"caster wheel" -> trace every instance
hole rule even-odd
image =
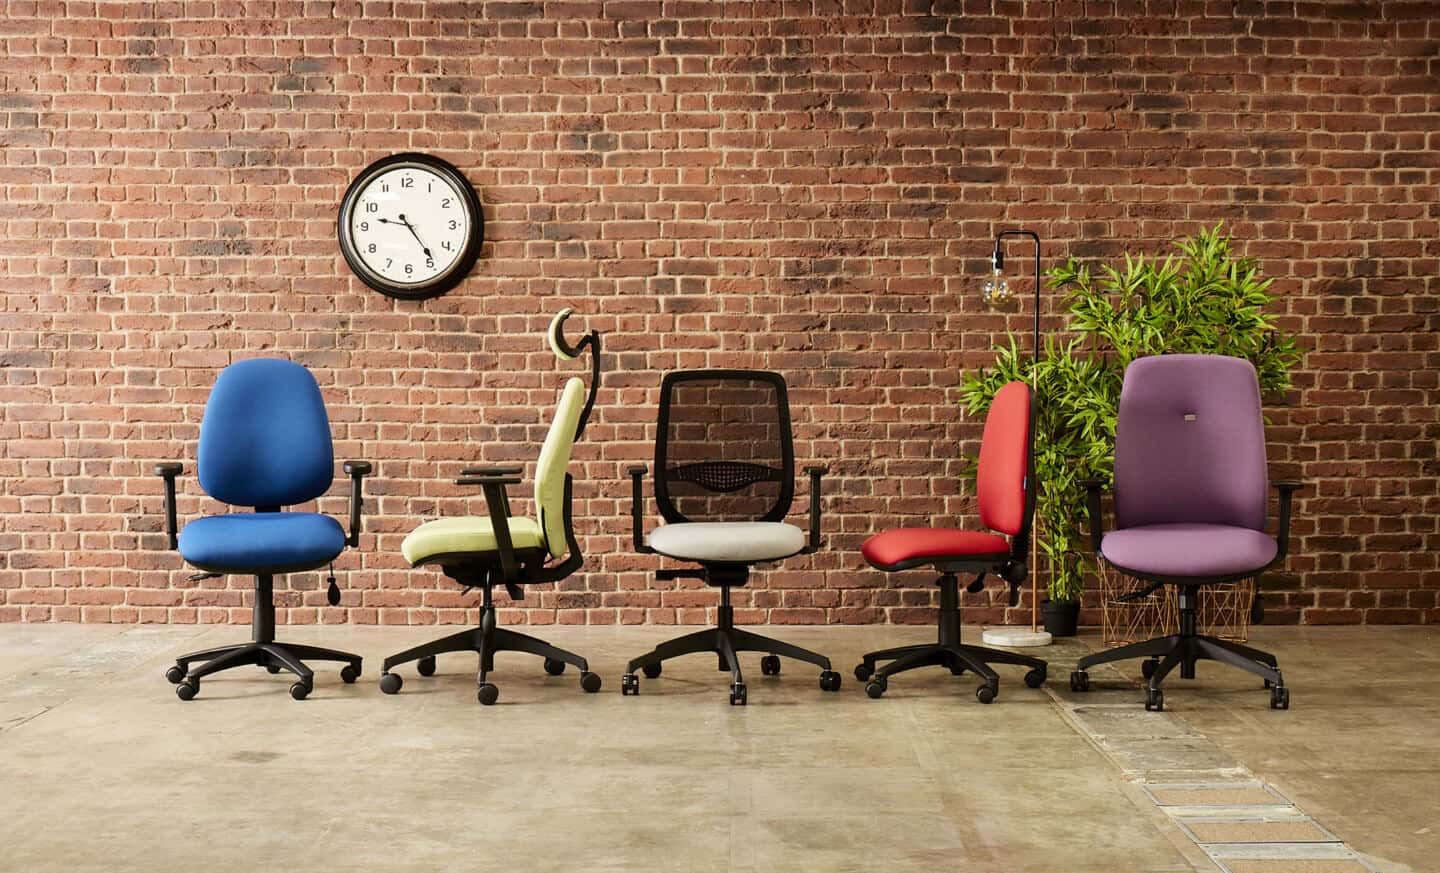
[[[479,684],[477,695],[477,699],[482,705],[489,706],[494,704],[498,699],[499,694],[498,687],[488,682]]]
[[[888,688],[888,680],[882,676],[871,680],[866,684],[865,689],[867,696],[873,699],[878,699],[882,697]]]
[[[642,671],[645,677],[649,679],[655,679],[661,677],[663,667],[660,663],[643,666]]]
[[[177,683],[175,688],[177,697],[183,701],[188,701],[194,698],[198,694],[199,686],[199,679],[189,678]]]
[[[379,685],[383,693],[390,695],[398,693],[403,686],[403,678],[398,674],[387,672],[381,675]]]
[[[839,691],[841,687],[841,674],[832,670],[828,670],[821,673],[819,683],[822,691],[832,692]]]
[[[995,699],[998,692],[998,688],[989,684],[977,687],[976,692],[976,697],[979,702],[983,704],[991,704]]]
[[[591,693],[596,693],[601,689],[602,683],[601,677],[596,673],[586,671],[582,671],[580,678],[580,685],[584,692]]]
[[[1156,689],[1147,689],[1145,705],[1146,711],[1161,712],[1164,710],[1164,698],[1163,691]]]
[[[781,666],[780,658],[776,655],[771,654],[763,657],[760,662],[762,675],[772,676],[780,674]]]
[[[627,673],[622,676],[621,685],[622,696],[638,695],[640,689],[638,677],[633,673]]]
[[[1147,680],[1153,676],[1159,665],[1159,659],[1148,659],[1141,664],[1141,671],[1143,678]]]
[[[416,668],[419,675],[427,677],[433,676],[436,671],[436,659],[432,656],[427,656],[419,659],[416,663]]]
[[[291,698],[298,701],[306,699],[312,690],[312,686],[310,682],[301,681],[293,684],[289,689]]]
[[[730,702],[732,706],[745,706],[747,703],[747,686],[743,683],[735,683],[731,685],[730,698]]]
[[[165,674],[165,678],[172,684],[179,684],[185,679],[186,671],[177,664],[168,668]]]
[[[548,658],[544,658],[544,669],[547,674],[553,676],[557,676],[561,675],[565,672],[566,666],[565,662],[556,659]]]
[[[1047,670],[1044,668],[1033,668],[1026,673],[1024,679],[1026,685],[1031,688],[1039,688],[1047,681]]]
[[[1271,709],[1286,710],[1290,709],[1290,696],[1288,688],[1278,685],[1271,688],[1271,694],[1270,705]]]
[[[268,664],[264,667],[270,675],[275,675],[280,673],[282,669],[278,666],[273,664]]]
[[[361,669],[359,665],[353,664],[348,664],[340,671],[340,676],[343,682],[347,684],[352,684],[356,682],[361,674]]]
[[[966,671],[966,666],[957,664],[949,667],[950,672],[954,676],[962,676]]]
[[[873,665],[867,662],[862,662],[854,668],[854,675],[857,681],[865,682],[873,675],[874,671]]]
[[[1088,673],[1084,671],[1073,671],[1070,677],[1070,687],[1073,692],[1087,692],[1090,688],[1090,683]]]

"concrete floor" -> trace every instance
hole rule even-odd
[[[1146,725],[1134,673],[1096,670],[1096,691],[1073,696],[1064,679],[1090,637],[1049,649],[1052,683],[1045,691],[1025,688],[1016,669],[1002,668],[1001,698],[989,707],[974,702],[974,679],[931,669],[895,678],[885,699],[869,701],[849,673],[862,651],[929,638],[918,628],[775,628],[774,634],[829,653],[846,679],[839,695],[819,692],[814,669],[787,661],[782,679],[762,677],[753,657],[746,661],[750,706],[729,707],[724,676],[703,656],[674,662],[635,699],[618,694],[623,662],[676,631],[669,628],[545,628],[538,634],[585,654],[607,683],[598,696],[581,693],[573,671],[554,679],[524,655],[499,656],[500,704],[484,709],[474,701],[474,656],[441,656],[439,674],[426,680],[404,666],[404,692],[384,697],[375,686],[382,656],[444,632],[436,628],[281,628],[281,639],[352,649],[366,656],[365,677],[353,687],[325,668],[309,701],[290,701],[287,680],[249,667],[205,680],[198,700],[180,703],[161,674],[175,654],[246,638],[242,627],[0,625],[0,869],[19,871],[496,870],[673,871],[1181,871],[1218,869],[1138,787],[1137,771],[1187,767],[1186,753],[1220,767],[1249,767],[1385,871],[1434,870],[1440,835],[1440,631],[1431,628],[1259,629],[1254,642],[1277,653],[1295,697],[1291,712],[1270,712],[1257,682],[1213,667],[1194,682],[1168,682],[1168,714]]]

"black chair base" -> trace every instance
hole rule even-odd
[[[239,644],[191,653],[176,659],[176,665],[167,671],[166,676],[176,687],[177,696],[184,700],[191,700],[199,691],[201,677],[240,666],[260,666],[275,674],[287,669],[298,679],[290,688],[292,699],[304,700],[313,689],[313,671],[305,664],[305,660],[336,661],[348,662],[339,675],[346,684],[354,683],[361,674],[362,657],[350,653],[306,645],[279,643],[271,641]],[[201,665],[191,670],[190,663],[202,661]]]
[[[435,657],[440,654],[459,652],[473,652],[479,656],[477,699],[483,704],[492,705],[498,700],[499,690],[488,678],[488,674],[494,671],[494,655],[500,652],[520,652],[544,658],[544,668],[548,675],[559,676],[569,664],[580,670],[580,686],[588,693],[598,692],[602,684],[600,675],[590,672],[585,658],[534,637],[497,626],[490,588],[485,586],[479,625],[409,649],[384,659],[380,682],[381,690],[387,694],[397,694],[403,686],[401,675],[391,672],[394,667],[413,661],[417,662],[417,671],[423,676],[433,675],[436,668]]]
[[[640,687],[636,670],[642,671],[647,678],[654,679],[661,675],[663,662],[684,655],[700,653],[715,654],[718,659],[718,670],[731,672],[730,704],[744,706],[748,700],[748,688],[744,680],[738,657],[741,652],[766,652],[761,661],[762,675],[780,675],[780,657],[790,658],[819,666],[822,670],[819,687],[824,691],[838,691],[841,684],[840,674],[834,671],[827,657],[801,647],[735,627],[729,586],[721,586],[722,601],[718,611],[718,625],[661,643],[649,653],[631,660],[622,679],[622,695],[638,695]]]
[[[867,696],[878,700],[888,689],[888,678],[895,674],[927,666],[945,666],[956,676],[970,670],[985,681],[976,691],[977,700],[987,704],[993,702],[999,692],[999,676],[989,665],[994,663],[1031,667],[1024,678],[1028,687],[1038,688],[1046,681],[1048,670],[1047,661],[1021,654],[961,643],[960,620],[958,600],[958,581],[954,573],[945,573],[938,581],[941,591],[938,643],[906,646],[866,653],[855,669],[856,679],[866,682]],[[891,662],[877,668],[877,662]]]
[[[1180,633],[1139,642],[1085,656],[1079,660],[1076,671],[1071,674],[1071,689],[1078,692],[1087,692],[1091,686],[1087,670],[1097,665],[1136,658],[1146,658],[1141,673],[1147,681],[1145,707],[1147,711],[1164,711],[1164,698],[1161,683],[1178,665],[1182,679],[1195,679],[1197,661],[1210,660],[1229,665],[1261,677],[1270,693],[1271,709],[1289,709],[1289,695],[1275,657],[1269,653],[1240,644],[1197,633],[1197,594],[1192,588],[1182,588],[1179,594]]]
[[[242,666],[262,666],[274,675],[286,669],[298,679],[290,688],[292,698],[303,701],[313,690],[313,671],[305,664],[304,660],[341,661],[347,664],[341,671],[341,679],[348,684],[354,683],[361,675],[362,657],[350,653],[307,645],[274,642],[274,613],[272,576],[257,576],[252,614],[253,642],[226,646],[191,653],[178,657],[175,665],[167,670],[166,677],[176,688],[177,696],[182,700],[191,700],[199,693],[201,677]],[[190,664],[204,662],[192,670]]]

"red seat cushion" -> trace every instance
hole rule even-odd
[[[1003,555],[1009,552],[1009,543],[1005,538],[994,534],[942,528],[898,528],[881,533],[867,539],[862,546],[862,554],[871,565],[881,569],[887,569],[906,562],[922,563],[927,559],[963,558],[985,555]]]

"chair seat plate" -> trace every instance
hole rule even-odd
[[[1131,527],[1110,532],[1103,537],[1101,551],[1106,561],[1121,569],[1156,577],[1171,577],[1175,578],[1232,576],[1262,569],[1274,561],[1277,553],[1277,541],[1263,532],[1246,527],[1207,524],[1172,523]]]
[[[1007,555],[1010,547],[1006,538],[995,534],[946,528],[897,528],[872,536],[862,546],[862,554],[872,566],[883,569],[906,563],[920,562],[926,559],[967,558],[985,555]]]
[[[345,534],[338,522],[326,515],[296,512],[265,512],[261,513],[237,513],[199,518],[186,524],[179,534],[179,551],[186,561],[197,566],[241,572],[254,569],[322,564],[339,555],[345,546]]]
[[[410,533],[401,544],[401,551],[406,560],[413,565],[424,563],[429,558],[440,555],[493,553],[498,550],[491,520],[487,517],[466,516],[440,519],[423,524]],[[528,517],[510,517],[508,521],[513,548],[517,551],[539,548],[545,544],[539,523]]]
[[[687,522],[661,525],[649,534],[649,546],[657,552],[670,557],[700,562],[737,563],[776,560],[799,553],[805,547],[805,534],[800,528],[782,522]]]

